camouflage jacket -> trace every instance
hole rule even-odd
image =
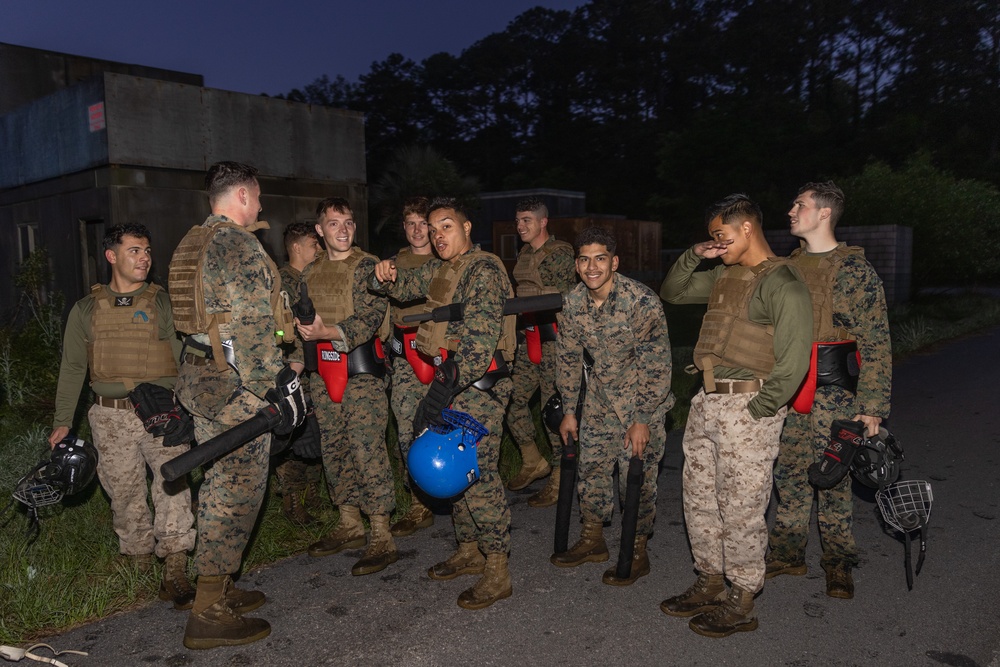
[[[581,283],[566,295],[562,311],[558,315],[559,331],[556,382],[566,414],[573,414],[579,398],[583,350],[589,350],[595,364],[588,377],[588,392],[593,391],[607,399],[625,430],[634,423],[651,424],[653,419],[662,419],[675,402],[671,389],[672,360],[667,324],[661,303],[652,290],[638,282],[616,273],[613,277],[614,284],[605,302],[599,308],[595,305],[587,287]]]
[[[353,314],[340,322],[323,322],[328,326],[335,326],[339,331],[343,341],[331,341],[335,350],[345,353],[370,340],[378,331],[385,317],[388,303],[386,298],[369,290],[367,284],[368,276],[373,273],[376,260],[371,256],[365,256],[358,263],[354,270],[352,290]],[[322,261],[326,261],[326,257],[322,256],[302,271],[300,281],[308,283],[312,268]],[[296,339],[296,349],[290,358],[296,361],[302,361],[301,339]]]
[[[289,263],[279,268],[279,273],[281,281],[281,289],[287,293],[289,298],[289,303],[292,307],[297,303],[300,297],[300,286],[302,279],[302,272],[294,268]]]
[[[205,254],[203,272],[203,283],[207,313],[231,311],[231,321],[221,328],[224,339],[231,338],[242,385],[258,397],[263,397],[266,391],[274,385],[275,376],[283,366],[282,355],[275,338],[276,326],[270,303],[270,294],[275,280],[280,280],[279,276],[273,275],[264,250],[257,238],[246,230],[222,226],[215,235]],[[212,215],[205,221],[208,226],[229,219],[223,216]]]
[[[449,322],[447,329],[447,338],[459,340],[457,351],[448,358],[454,359],[458,367],[460,384],[466,385],[481,378],[489,368],[502,333],[503,309],[507,296],[512,290],[508,275],[489,262],[476,262],[467,269],[460,279],[455,292],[454,301],[466,303],[464,320]],[[426,295],[434,275],[444,263],[436,257],[419,267],[411,269],[398,269],[397,280],[393,283],[379,286],[372,275],[372,283],[379,290],[400,301],[409,301]],[[480,250],[476,244],[471,250]]]
[[[888,418],[890,411],[892,372],[892,353],[886,301],[882,282],[870,263],[860,254],[846,255],[837,275],[833,291],[833,326],[845,328],[857,342],[862,360],[857,390],[856,409],[859,414]],[[795,252],[789,259],[793,263],[806,253]],[[812,254],[821,256],[829,253]]]

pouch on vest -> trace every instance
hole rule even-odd
[[[392,333],[391,352],[395,356],[403,356],[410,365],[419,381],[426,385],[433,381],[435,369],[433,359],[416,349],[416,338],[418,327],[400,327],[394,324]]]
[[[814,342],[811,350],[809,371],[791,403],[792,409],[801,414],[807,414],[811,411],[817,387],[825,386],[840,386],[856,394],[861,358],[856,341],[838,341],[836,342]]]

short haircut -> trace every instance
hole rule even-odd
[[[612,257],[616,254],[616,239],[613,233],[606,229],[599,227],[590,227],[583,230],[576,236],[575,243],[575,248],[578,255],[580,250],[584,246],[594,244],[600,244],[605,246]]]
[[[149,231],[146,226],[139,223],[130,222],[115,225],[108,229],[103,238],[103,248],[106,250],[113,250],[122,243],[124,236],[132,236],[137,238],[144,239],[148,242],[151,240]]]
[[[529,212],[533,213],[540,218],[547,218],[549,213],[548,208],[544,202],[539,197],[528,197],[517,202],[515,210],[516,213],[525,212]]]
[[[796,194],[801,195],[808,191],[812,191],[812,196],[814,201],[819,208],[831,208],[831,227],[835,228],[845,209],[845,197],[843,192],[832,180],[824,182],[813,182],[803,185]]]
[[[222,161],[212,165],[207,172],[205,180],[205,186],[208,193],[210,203],[214,204],[218,199],[232,188],[238,186],[250,186],[257,182],[258,169],[249,165],[232,161]]]
[[[710,224],[716,217],[721,217],[724,224],[731,224],[739,222],[745,219],[751,219],[758,226],[762,226],[763,216],[760,206],[744,194],[734,193],[714,203],[707,208],[705,218],[706,225]]]
[[[347,213],[353,214],[350,204],[345,198],[339,197],[330,197],[324,199],[319,202],[316,208],[316,213],[317,223],[326,211],[331,208],[342,214]]]
[[[299,222],[293,222],[286,226],[283,233],[283,239],[286,251],[290,253],[291,247],[294,243],[298,242],[305,238],[312,237],[318,241],[318,235],[315,230],[315,226],[307,223]]]
[[[464,222],[469,220],[466,208],[456,197],[435,197],[430,203],[428,209],[428,218],[432,212],[441,209],[452,209],[458,214],[459,222]]]
[[[416,196],[405,199],[403,207],[402,214],[403,219],[412,214],[420,217],[426,220],[429,212],[430,201],[427,197],[421,196]]]

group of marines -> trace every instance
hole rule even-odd
[[[149,236],[141,226],[128,227],[105,243],[113,278],[75,306],[68,327],[52,443],[66,435],[83,378],[87,365],[99,399],[90,416],[102,484],[110,496],[122,553],[139,559],[155,553],[165,559],[161,597],[190,612],[183,643],[191,649],[256,642],[271,631],[266,621],[245,615],[265,602],[265,594],[232,585],[264,496],[273,436],[262,435],[205,468],[195,530],[187,487],[164,490],[155,438],[129,421],[128,386],[151,381],[172,389],[195,423],[195,439],[202,443],[278,402],[294,445],[303,415],[292,404],[303,388],[276,378],[287,365],[299,374],[316,362],[308,384],[327,490],[341,517],[335,530],[307,548],[315,558],[365,546],[352,575],[383,571],[399,558],[395,540],[434,525],[433,503],[409,479],[410,509],[390,526],[395,499],[386,428],[391,405],[403,464],[415,437],[441,420],[445,406],[469,414],[489,431],[476,446],[480,479],[450,503],[457,551],[427,571],[437,581],[479,575],[457,600],[460,607],[479,610],[511,595],[509,507],[498,469],[504,421],[521,451],[522,466],[507,488],[518,491],[547,476],[547,483],[527,500],[533,508],[557,503],[561,449],[570,438],[579,445],[577,486],[582,526],[578,542],[550,559],[559,568],[609,560],[604,530],[615,510],[614,473],[638,457],[644,471],[630,575],[606,570],[603,582],[627,586],[650,572],[647,543],[653,534],[658,467],[664,451],[673,359],[661,297],[669,303],[708,303],[691,370],[704,380],[692,402],[684,437],[683,505],[697,579],[689,589],[662,602],[663,613],[688,618],[697,633],[718,638],[758,627],[753,600],[770,576],[805,573],[805,546],[813,497],[805,469],[823,453],[833,419],[859,419],[872,436],[888,413],[891,370],[885,302],[880,280],[859,250],[837,242],[833,231],[844,207],[843,193],[831,182],[806,184],[788,214],[803,247],[786,260],[775,257],[764,236],[760,208],[745,195],[732,195],[710,206],[706,218],[710,240],[693,246],[672,266],[659,294],[620,273],[615,236],[600,227],[582,230],[571,245],[549,234],[547,206],[536,198],[516,205],[517,231],[523,242],[511,281],[501,260],[472,242],[470,218],[455,199],[410,198],[401,213],[407,246],[384,261],[355,246],[356,223],[348,200],[330,197],[317,204],[315,229],[295,222],[284,231],[290,263],[279,272],[252,232],[259,227],[260,187],[253,167],[227,161],[211,166],[206,179],[212,216],[185,236],[170,263],[170,303],[148,282]],[[827,595],[850,599],[857,556],[851,529],[851,487],[849,478],[818,495]],[[843,354],[831,363],[849,365],[858,386],[819,385],[806,414],[787,412],[823,343],[854,341],[860,366]],[[287,514],[303,522],[319,468],[287,452],[277,468]],[[95,358],[91,320],[112,348],[137,330],[149,335],[139,356],[180,358],[179,368],[161,364],[138,375],[113,355]],[[551,461],[541,455],[529,404],[537,392],[543,406],[557,391],[564,411],[558,432],[549,434]],[[509,298],[561,293],[562,310],[504,315]],[[118,484],[123,471],[143,471],[153,469],[155,525],[139,489]],[[462,318],[412,323],[403,317],[454,303],[465,304]],[[772,470],[778,493],[777,519],[769,541],[765,515],[772,488]],[[197,529],[197,587],[189,585],[184,566]],[[294,319],[290,310],[304,293],[315,307],[315,317]],[[135,303],[156,300],[156,317],[133,317]],[[96,417],[113,410],[116,424],[102,429]],[[116,328],[97,327],[121,308]]]

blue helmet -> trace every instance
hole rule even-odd
[[[407,459],[409,473],[420,488],[429,495],[436,498],[452,498],[462,493],[481,478],[477,458],[477,442],[489,432],[482,424],[466,413],[445,409],[441,414],[446,424],[430,426],[412,442]]]

